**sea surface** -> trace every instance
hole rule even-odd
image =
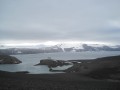
[[[34,66],[34,65],[39,63],[41,59],[47,59],[49,57],[53,58],[51,59],[60,60],[73,60],[88,59],[93,59],[101,57],[111,56],[120,55],[120,51],[97,51],[99,52],[90,51],[92,52],[89,51],[85,52],[69,52],[53,53],[47,53],[31,54],[27,54],[15,55],[11,55],[14,56],[23,62],[20,64],[8,64],[0,65],[0,70],[13,72],[20,71],[28,71],[32,74],[43,74],[47,73],[51,74],[56,72],[50,72],[48,67],[45,65]],[[53,68],[56,69],[63,70],[69,68],[67,67],[71,67],[73,65],[70,65],[66,66]],[[58,73],[60,73],[59,71]]]

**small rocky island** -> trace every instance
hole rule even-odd
[[[49,58],[48,59],[44,59],[40,60],[40,63],[39,63],[34,66],[41,65],[47,65],[49,67],[55,67],[60,66],[73,64],[67,61],[61,60],[56,60]]]
[[[15,57],[14,56],[4,55],[0,55],[0,64],[18,64],[23,62],[21,61]]]

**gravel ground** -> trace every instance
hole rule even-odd
[[[120,90],[120,83],[119,81],[109,80],[101,80],[93,79],[89,77],[83,76],[76,73],[72,73],[56,74],[28,74],[16,73],[12,73],[0,71],[0,90]]]

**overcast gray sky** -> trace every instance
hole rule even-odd
[[[36,42],[57,41],[81,41],[100,42],[104,42],[120,44],[120,0],[0,0],[0,43],[4,43],[23,42]]]

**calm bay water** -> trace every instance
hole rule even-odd
[[[49,57],[53,58],[51,59],[64,60],[69,60],[84,59],[92,59],[102,57],[111,56],[120,55],[120,51],[114,51],[108,52],[104,51],[101,51],[97,52],[73,52],[57,53],[48,53],[32,54],[16,55],[11,55],[17,57],[18,59],[22,61],[22,63],[20,64],[13,64],[9,65],[11,64],[0,65],[0,70],[8,71],[12,72],[19,71],[28,71],[33,74],[52,73],[54,72],[50,72],[48,67],[46,65],[34,66],[34,65],[39,63],[41,59],[45,59]],[[61,67],[54,68],[57,69],[65,69],[69,67],[72,67],[70,66],[65,66]]]

